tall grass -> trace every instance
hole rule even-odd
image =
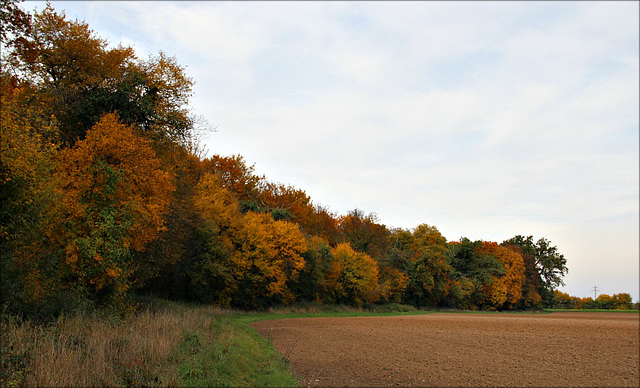
[[[173,362],[174,350],[182,340],[183,326],[195,324],[195,314],[187,309],[171,311],[167,310],[155,312],[148,309],[124,320],[115,317],[85,316],[79,315],[58,317],[57,321],[47,324],[35,324],[29,321],[23,321],[14,316],[3,317],[1,325],[2,337],[2,385],[51,386],[138,385],[172,385],[177,377],[169,366]]]
[[[151,306],[128,318],[93,315],[62,316],[47,324],[38,324],[12,316],[3,315],[0,325],[2,335],[1,348],[0,385],[4,387],[23,386],[72,387],[77,386],[190,386],[232,385],[237,386],[295,385],[285,361],[256,333],[234,324],[228,318],[232,312],[211,307],[201,307],[162,302]]]

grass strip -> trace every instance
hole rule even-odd
[[[324,307],[295,307],[260,313],[252,312],[213,312],[205,325],[185,330],[183,340],[176,353],[176,359],[181,360],[178,366],[178,377],[175,382],[177,386],[199,387],[204,386],[262,387],[285,386],[299,386],[299,382],[292,376],[287,360],[275,350],[269,341],[261,336],[250,324],[257,321],[275,319],[319,317],[343,317],[423,314],[427,312],[403,307],[395,307],[395,311],[386,311],[371,309],[356,309],[349,307],[332,306],[328,309]]]

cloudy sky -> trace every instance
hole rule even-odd
[[[98,34],[111,42],[132,45],[141,58],[162,51],[177,58],[196,83],[191,108],[218,130],[203,138],[209,154],[240,155],[269,179],[304,189],[314,202],[341,214],[355,208],[376,213],[387,227],[411,228],[423,223],[436,226],[449,241],[464,237],[501,242],[517,234],[548,238],[567,258],[569,271],[563,291],[579,296],[593,296],[593,285],[602,293],[628,292],[639,300],[639,2],[85,2],[51,1],[56,10],[64,10],[69,18],[85,20]],[[26,9],[43,8],[42,2],[26,2]]]

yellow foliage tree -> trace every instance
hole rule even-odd
[[[341,243],[331,250],[334,258],[328,280],[333,285],[336,302],[349,303],[359,305],[365,302],[374,302],[378,300],[378,296],[376,290],[378,283],[378,279],[379,269],[376,261],[368,255],[364,253],[354,251],[348,243]]]
[[[380,297],[382,301],[390,303],[400,303],[404,293],[409,284],[409,277],[397,268],[389,267],[381,267],[379,273],[380,280],[379,289]]]
[[[207,254],[201,260],[192,276],[197,285],[216,293],[217,303],[230,304],[245,308],[261,307],[277,301],[290,302],[294,297],[286,283],[295,280],[305,264],[302,254],[307,250],[306,240],[296,224],[286,221],[275,221],[269,214],[250,212],[241,215],[238,199],[225,187],[225,183],[219,175],[206,173],[202,178],[197,188],[194,203],[205,224],[205,233],[208,237]],[[224,284],[212,284],[216,280]]]
[[[250,212],[243,216],[243,227],[234,238],[236,244],[239,248],[233,255],[232,262],[234,273],[239,285],[236,302],[243,307],[258,307],[275,301],[290,302],[294,297],[287,286],[287,281],[295,281],[299,273],[305,266],[305,262],[301,254],[306,251],[307,247],[305,238],[297,225],[284,220],[275,221],[269,214]]]
[[[54,119],[45,115],[41,102],[33,99],[35,93],[28,85],[17,87],[2,73],[1,77],[0,142],[0,256],[2,277],[0,297],[3,303],[10,301],[11,306],[32,302],[41,303],[54,286],[57,273],[44,256],[49,251],[43,231],[52,220],[47,213],[47,209],[58,200],[53,187],[56,179],[54,172],[58,146],[46,136],[56,131]]]

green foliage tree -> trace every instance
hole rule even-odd
[[[502,245],[512,245],[520,248],[525,262],[525,269],[526,283],[534,286],[537,292],[541,297],[542,303],[546,306],[550,306],[553,304],[554,290],[559,286],[564,284],[563,278],[568,272],[564,255],[560,254],[556,246],[552,246],[549,240],[542,238],[534,242],[533,236],[526,237],[519,235],[503,242]]]
[[[434,226],[422,224],[413,231],[411,249],[413,255],[410,261],[406,262],[403,269],[409,279],[405,295],[405,301],[418,307],[425,306],[436,306],[446,297],[449,291],[451,278],[453,274],[453,268],[447,263],[446,252],[446,240]]]
[[[455,307],[470,307],[474,308],[481,307],[485,304],[485,297],[482,291],[491,285],[495,279],[506,274],[503,264],[486,252],[482,251],[482,241],[472,241],[467,238],[461,238],[458,242],[450,243],[447,250],[447,261],[452,267],[454,272],[453,277],[455,280],[452,288],[453,291],[448,303]]]
[[[307,238],[307,242],[308,250],[302,254],[305,261],[305,266],[301,271],[296,282],[291,282],[288,286],[301,300],[320,303],[330,298],[330,290],[327,284],[327,277],[331,269],[331,265],[334,259],[331,252],[331,248],[327,241],[320,237],[314,237]]]

